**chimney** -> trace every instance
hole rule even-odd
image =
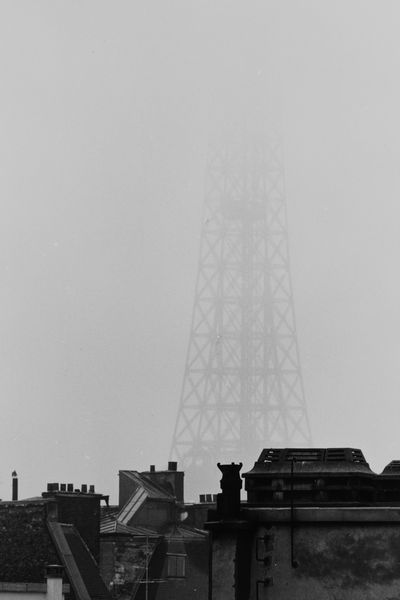
[[[150,472],[155,472],[155,465],[150,465]]]
[[[177,471],[177,462],[168,462],[168,470],[171,471]]]
[[[63,600],[63,566],[59,565],[47,565],[46,570],[47,590],[46,599],[51,600]]]
[[[217,508],[220,518],[235,519],[239,517],[241,509],[240,502],[240,491],[242,487],[242,480],[240,476],[240,471],[242,467],[242,463],[236,464],[232,462],[231,464],[223,464],[217,463],[218,468],[222,473],[222,478],[220,482],[222,493],[217,495]]]
[[[59,484],[57,483],[47,483],[47,492],[58,492],[59,490]]]
[[[12,501],[17,501],[18,499],[18,480],[17,473],[18,472],[14,471],[12,473]]]

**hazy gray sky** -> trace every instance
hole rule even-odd
[[[0,445],[0,498],[11,497],[11,470],[18,470],[22,497],[42,492],[47,481],[95,483],[100,492],[115,494],[118,468],[166,467],[182,381],[197,266],[207,140],[218,116],[239,96],[251,105],[272,93],[282,95],[286,179],[292,270],[300,350],[310,419],[316,446],[361,446],[372,467],[379,470],[391,459],[400,458],[398,427],[400,386],[400,166],[400,4],[395,0],[285,0],[274,1],[195,0],[0,1],[0,175],[1,221],[0,382],[2,411]],[[246,94],[249,78],[257,81],[256,94]]]

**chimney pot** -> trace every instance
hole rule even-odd
[[[60,486],[60,491],[64,491],[65,493],[66,489],[66,485],[65,483],[61,483]]]
[[[67,486],[67,490],[68,492],[72,492],[74,491],[74,487],[73,483],[68,483]]]
[[[49,578],[49,577],[54,578],[62,578],[64,569],[62,565],[55,564],[51,564],[46,566],[46,577]]]
[[[81,492],[83,493],[87,493],[87,484],[82,484],[81,487]]]
[[[94,495],[95,491],[95,485],[90,485],[89,489],[89,493],[93,493]]]
[[[150,472],[155,472],[155,465],[150,465]]]

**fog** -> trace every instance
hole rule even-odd
[[[1,1],[0,9],[1,92],[0,97],[0,190],[1,206],[0,383],[2,411],[0,445],[0,498],[11,498],[11,470],[19,472],[21,497],[38,495],[48,480],[95,484],[98,491],[116,496],[118,468],[166,467],[179,402],[197,271],[208,139],[223,117],[239,103],[249,114],[272,98],[278,98],[283,127],[292,276],[299,346],[309,415],[315,446],[358,446],[376,471],[400,455],[398,428],[400,385],[399,197],[400,81],[400,6],[396,1],[344,0],[263,1],[211,0],[104,1]]]

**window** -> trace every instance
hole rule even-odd
[[[168,569],[167,576],[173,578],[184,578],[186,575],[185,570],[186,572],[186,555],[182,554],[171,554],[167,554],[168,565]]]

